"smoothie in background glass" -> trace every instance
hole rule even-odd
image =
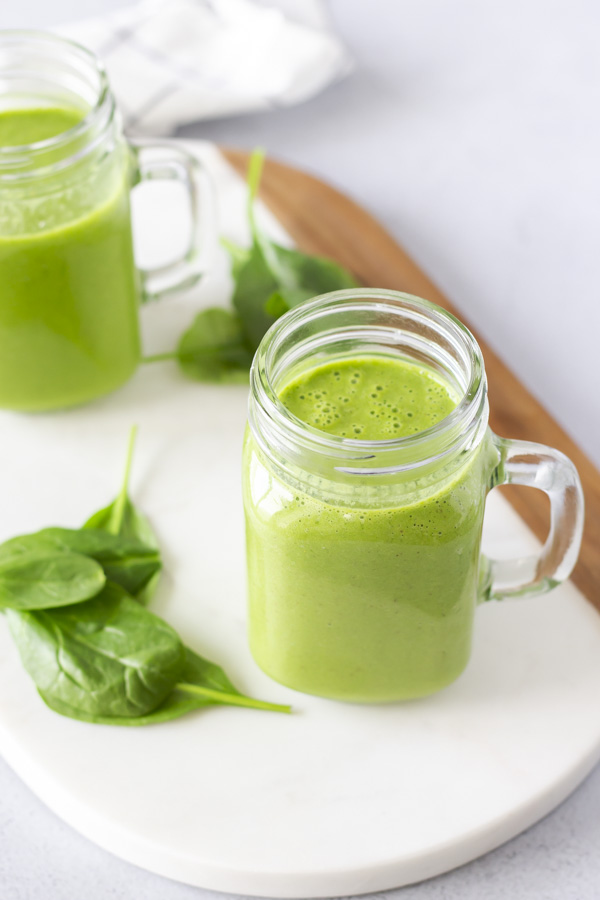
[[[77,405],[113,390],[132,376],[139,359],[138,313],[139,285],[134,262],[129,200],[133,164],[126,144],[106,135],[100,144],[112,143],[112,147],[89,152],[89,157],[61,168],[61,140],[70,158],[82,150],[86,138],[73,136],[74,129],[84,128],[85,108],[48,106],[0,110],[0,172],[11,174],[7,160],[23,145],[57,144],[40,152],[42,166],[34,165],[0,190],[0,407],[22,410],[40,410]],[[41,176],[40,167],[58,170]]]
[[[487,427],[486,383],[481,353],[471,333],[448,313],[420,299],[389,291],[361,289],[324,295],[285,315],[266,335],[253,364],[248,428],[244,450],[244,503],[246,516],[250,646],[256,660],[268,675],[295,689],[335,699],[376,703],[431,695],[455,680],[468,664],[475,607],[479,600],[544,592],[568,575],[576,559],[582,531],[582,497],[577,472],[562,454],[539,445],[498,439]],[[554,509],[552,530],[540,557],[498,562],[479,556],[486,493],[504,481],[544,486]]]

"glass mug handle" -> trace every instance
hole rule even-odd
[[[142,283],[142,302],[158,299],[166,294],[191,287],[206,273],[215,244],[216,226],[215,202],[211,178],[202,163],[190,153],[171,144],[131,142],[136,168],[136,178],[133,184],[153,180],[173,180],[182,183],[189,197],[191,225],[189,244],[181,257],[168,264],[151,268],[140,268]]]
[[[485,584],[482,599],[500,599],[533,596],[546,592],[566,579],[570,574],[576,562],[583,532],[584,502],[580,479],[574,464],[561,451],[536,443],[505,439],[492,434],[492,440],[499,454],[499,461],[493,473],[491,487],[506,484],[522,485],[542,490],[550,499],[550,530],[540,554],[507,560],[485,559]]]

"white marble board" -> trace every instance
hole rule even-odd
[[[118,485],[129,426],[140,425],[132,484],[133,496],[154,522],[163,548],[166,572],[153,608],[184,633],[190,646],[223,664],[240,689],[266,699],[294,705],[292,717],[227,708],[210,709],[169,724],[138,730],[87,725],[56,716],[45,708],[20,664],[4,623],[0,621],[0,753],[46,804],[78,830],[108,850],[151,871],[206,888],[271,897],[322,897],[382,890],[433,876],[474,858],[517,834],[552,809],[583,779],[600,757],[600,617],[571,583],[535,600],[487,605],[478,611],[473,659],[460,681],[431,699],[395,706],[356,707],[300,695],[272,682],[255,665],[246,646],[243,531],[239,484],[240,447],[246,412],[246,389],[202,386],[185,380],[172,363],[143,367],[121,392],[83,409],[47,416],[0,415],[1,539],[51,524],[76,525],[113,496]],[[214,271],[199,289],[142,311],[147,352],[169,349],[196,309],[227,297],[227,260],[219,250]],[[169,255],[183,235],[181,198],[157,187],[153,197],[138,198],[137,220],[141,256]],[[211,146],[194,144],[216,178],[222,230],[234,239],[246,239],[243,185]],[[497,555],[517,553],[537,542],[501,496],[490,496],[485,543]],[[264,212],[268,225],[282,237],[279,226]]]

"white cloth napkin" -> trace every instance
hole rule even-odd
[[[162,135],[172,133],[178,126],[192,121],[251,112],[304,101],[348,72],[353,67],[348,52],[328,27],[322,0],[274,0],[267,4],[253,0],[146,0],[101,18],[91,19],[57,29],[60,33],[85,45],[104,60],[128,133]]]

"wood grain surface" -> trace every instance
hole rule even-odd
[[[302,250],[330,257],[347,267],[366,286],[400,290],[428,299],[453,312],[470,327],[467,318],[444,295],[375,219],[348,197],[314,177],[269,159],[264,170],[260,193],[263,200]],[[482,349],[488,377],[491,427],[501,436],[540,442],[562,450],[576,464],[582,480],[586,505],[585,528],[580,556],[572,578],[591,603],[600,611],[600,474],[591,461],[481,337],[472,329]],[[506,496],[537,537],[544,541],[548,530],[548,500],[541,491],[513,487],[506,489]],[[230,164],[244,177],[248,160],[246,152],[224,149],[224,153]]]

